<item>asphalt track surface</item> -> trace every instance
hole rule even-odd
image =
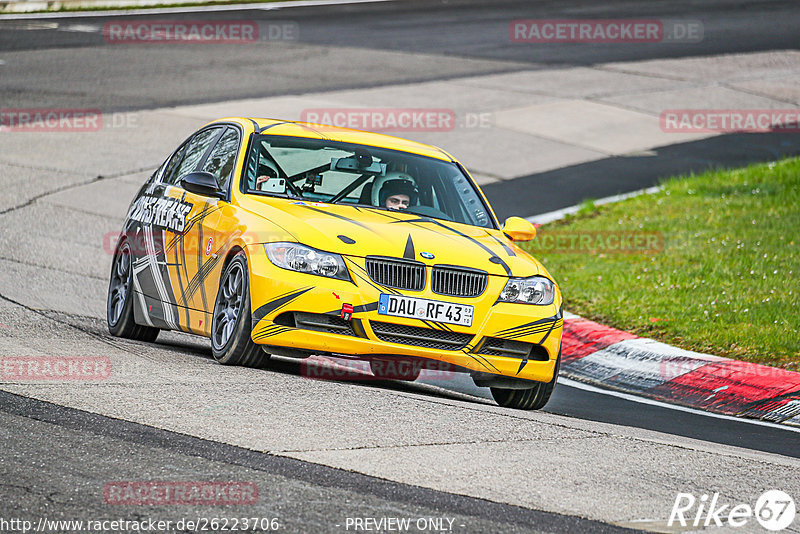
[[[247,506],[225,509],[227,517],[278,517],[282,524],[281,529],[293,532],[340,532],[348,517],[381,517],[388,512],[400,517],[432,518],[445,517],[453,520],[454,529],[463,532],[565,532],[588,531],[604,533],[626,532],[630,530],[594,521],[544,512],[390,482],[359,474],[213,442],[101,416],[0,392],[0,417],[6,460],[27,467],[48,481],[49,498],[39,500],[37,491],[25,484],[25,477],[5,486],[3,516],[20,516],[32,509],[47,509],[47,500],[54,505],[49,519],[61,517],[90,519],[107,515],[107,504],[92,502],[90,490],[111,480],[162,478],[168,473],[186,480],[207,480],[209,473],[230,480],[254,482],[260,489],[258,508]],[[148,507],[147,516],[175,522],[186,516],[186,512],[162,507]],[[199,517],[220,517],[219,511],[210,506],[191,511]],[[78,463],[92,468],[79,474],[64,472],[63,466]],[[8,490],[13,488],[19,490],[16,495]]]
[[[190,19],[217,18],[295,21],[301,29],[299,42],[272,49],[266,59],[261,47],[133,47],[125,63],[105,52],[108,46],[97,33],[60,29],[28,21],[0,21],[0,91],[2,107],[98,107],[107,112],[344,88],[357,88],[544,67],[586,65],[602,62],[797,48],[800,4],[791,1],[603,2],[499,2],[451,1],[446,3],[409,1],[367,5],[301,9],[276,13],[258,10],[185,16]],[[230,480],[256,480],[262,491],[261,512],[291,518],[286,530],[339,531],[345,516],[449,516],[463,523],[465,532],[614,532],[620,527],[565,515],[535,510],[405,484],[184,435],[0,392],[0,430],[5,447],[1,491],[4,516],[20,516],[31,510],[51,510],[54,517],[91,517],[108,509],[87,489],[112,479],[207,478],[209,473],[224,474]],[[537,213],[567,206],[589,197],[600,197],[653,185],[663,176],[720,165],[731,166],[798,153],[797,135],[767,134],[724,136],[660,149],[657,158],[613,158],[494,184],[484,187],[500,215],[520,212],[513,200],[515,188],[547,183],[555,177],[581,176],[571,186],[545,192],[533,207]],[[560,385],[546,411],[576,419],[626,426],[795,458],[800,457],[797,433],[645,405]],[[644,46],[582,45],[521,48],[506,41],[509,19],[578,17],[694,19],[704,23],[706,38],[700,45],[656,44]],[[385,389],[387,393],[412,391],[446,399],[457,394],[414,385],[375,383],[360,387]],[[168,337],[166,344],[207,357],[207,351],[194,342]],[[297,362],[282,362],[280,372],[297,375]],[[97,24],[99,19],[68,18],[68,25]],[[163,518],[178,517],[174,509],[147,510]],[[591,180],[592,175],[620,175],[619,182]],[[449,61],[427,59],[426,54],[445,54]],[[329,51],[325,46],[350,47],[347,53]],[[198,515],[212,516],[214,510],[197,510]],[[408,52],[398,64],[396,51]],[[475,394],[465,385],[461,393]],[[302,67],[291,76],[293,64]]]

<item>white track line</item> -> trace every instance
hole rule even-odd
[[[561,219],[570,214],[574,214],[580,210],[581,205],[576,205],[554,211],[531,216],[526,218],[529,222],[537,224],[543,224]],[[660,191],[660,185],[627,193],[606,197],[593,201],[594,205],[602,205],[616,202],[644,194],[651,194]]]
[[[604,389],[581,382],[560,376],[557,383],[567,386],[591,392],[612,396],[639,403],[711,417],[721,419],[762,426],[799,433],[800,433],[800,428],[792,426],[768,422],[755,419],[750,419],[714,413],[698,409],[671,404],[617,391]]]
[[[305,0],[301,1],[291,1],[259,3],[198,6],[163,8],[151,8],[97,11],[54,12],[46,13],[20,13],[0,15],[0,20],[31,20],[70,18],[82,18],[120,16],[130,16],[164,14],[199,13],[253,10],[262,10],[266,11],[302,7],[312,7],[395,1],[396,0]]]

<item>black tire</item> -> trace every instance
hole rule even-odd
[[[154,326],[140,325],[135,322],[133,309],[132,284],[131,247],[127,241],[122,241],[116,249],[112,264],[107,301],[107,321],[109,332],[115,336],[139,341],[152,342],[156,339],[160,330]]]
[[[271,356],[262,350],[261,346],[253,342],[251,338],[252,326],[248,269],[245,253],[239,252],[228,264],[222,274],[213,312],[211,330],[212,352],[214,359],[225,365],[239,365],[256,368],[263,368]]]
[[[422,364],[413,360],[394,359],[390,360],[372,359],[370,362],[370,367],[373,375],[378,378],[389,380],[414,381],[418,378],[421,372]]]
[[[554,373],[553,379],[547,383],[541,382],[537,383],[533,388],[527,389],[511,389],[492,387],[490,389],[493,397],[500,406],[514,409],[529,410],[538,410],[544,407],[550,399],[555,388],[559,373],[560,367],[560,351]]]

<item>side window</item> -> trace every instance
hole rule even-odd
[[[220,132],[221,128],[217,127],[204,130],[197,134],[187,143],[186,148],[182,150],[183,156],[179,163],[172,169],[168,168],[165,172],[164,182],[174,185],[178,184],[181,178],[187,174],[195,170],[198,164],[214,140]],[[173,164],[171,160],[169,165]]]
[[[219,140],[209,155],[202,170],[214,174],[221,189],[226,188],[234,167],[239,146],[239,136],[238,131],[234,128],[228,128]]]
[[[172,183],[171,179],[178,165],[182,158],[188,144],[186,143],[179,148],[167,162],[161,179],[162,183]]]

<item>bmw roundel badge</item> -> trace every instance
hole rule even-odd
[[[420,252],[420,256],[426,259],[433,259],[435,258],[434,254],[430,253],[431,252],[426,252],[422,251],[424,252]]]

